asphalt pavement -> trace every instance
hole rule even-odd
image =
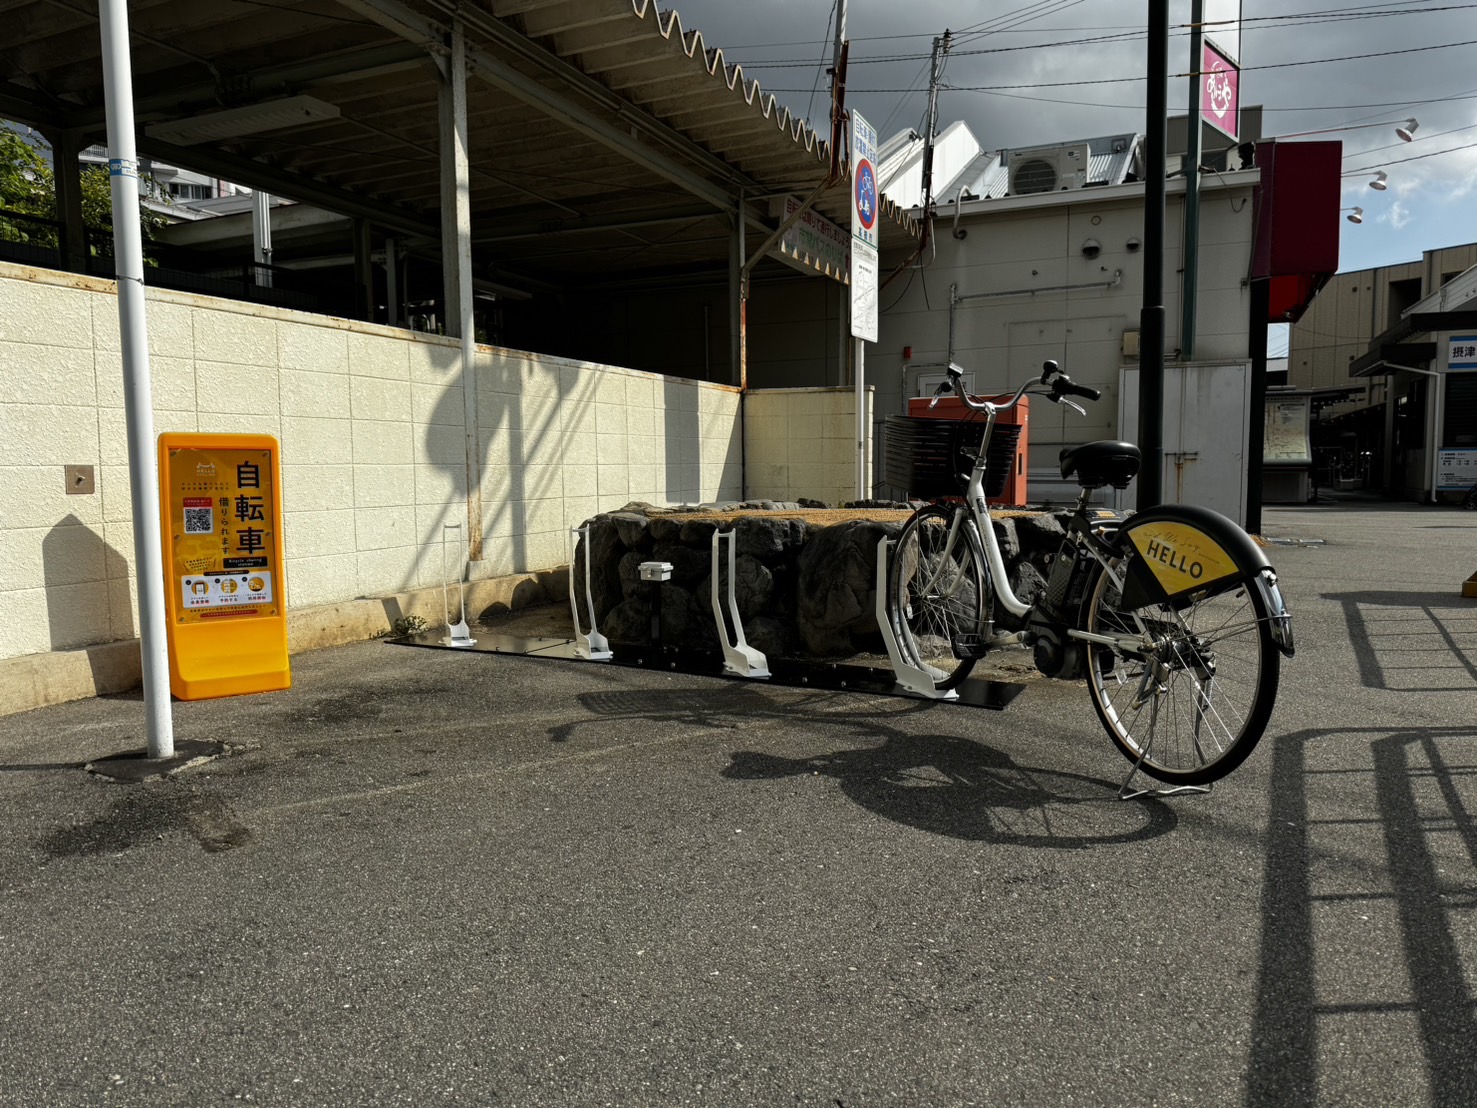
[[[1459,598],[1461,581],[1477,571],[1477,512],[1361,501],[1266,510],[1263,531],[1294,615],[1297,640],[1267,736],[1246,764],[1208,795],[1117,800],[1128,766],[1102,733],[1082,684],[1032,680],[1003,711],[604,665],[365,643],[295,656],[290,692],[174,705],[176,740],[225,753],[168,777],[127,784],[83,767],[142,745],[143,705],[136,695],[75,702],[0,719],[0,1105],[895,1105],[1471,1106],[1477,1099],[1477,601]]]

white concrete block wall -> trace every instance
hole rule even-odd
[[[809,497],[834,505],[856,499],[856,390],[848,387],[753,390],[747,395],[744,427],[748,498],[791,501]],[[872,458],[869,441],[866,462],[867,488],[872,488]],[[869,387],[865,395],[868,421],[871,417],[873,390]]]
[[[443,524],[467,521],[467,471],[459,341],[150,288],[147,311],[155,431],[268,432],[281,440],[287,600],[292,609],[441,584]],[[0,263],[0,659],[127,638],[136,635],[132,520],[117,304],[112,283]],[[487,577],[556,567],[568,561],[568,529],[594,514],[638,499],[658,504],[740,498],[739,393],[731,388],[484,346],[476,359],[483,553],[472,576]],[[63,477],[68,463],[95,466],[96,494],[66,496]]]

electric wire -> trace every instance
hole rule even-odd
[[[1145,30],[1123,29],[1118,33],[1056,40],[1050,42],[959,50],[952,51],[958,56],[976,56],[1118,42],[1129,42],[1145,39]],[[1476,3],[1400,11],[1384,11],[1341,18],[1304,19],[1301,15],[1269,16],[1242,20],[1243,24],[1257,20],[1296,21],[1279,23],[1276,27],[1246,28],[1242,30],[1285,30],[1290,27],[1305,26],[1416,14],[1439,13],[1477,8]],[[813,63],[807,59],[760,58],[743,62],[745,69],[809,68]],[[859,65],[919,60],[928,54],[914,52],[906,53],[852,56],[848,65]],[[1171,31],[1172,37],[1189,37],[1189,27],[1183,30]],[[962,33],[956,33],[956,42],[961,41]],[[798,43],[786,45],[809,45]]]
[[[817,65],[817,72],[804,118],[808,120],[811,116],[815,97],[825,66],[824,57]],[[833,21],[837,11],[837,0],[833,0],[827,22],[826,35],[830,37]]]

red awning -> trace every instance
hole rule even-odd
[[[1297,321],[1319,290],[1338,269],[1340,177],[1342,150],[1341,142],[1273,142],[1257,143],[1256,158],[1261,177],[1257,190],[1255,242],[1251,277],[1269,280],[1268,323]]]

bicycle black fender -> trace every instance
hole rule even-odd
[[[1200,596],[1213,595],[1246,584],[1262,593],[1271,622],[1273,639],[1285,655],[1293,655],[1291,619],[1276,583],[1276,575],[1262,550],[1240,526],[1218,512],[1200,506],[1175,504],[1156,507],[1130,517],[1119,527],[1119,541],[1125,557],[1123,604],[1129,610],[1163,602],[1177,608]]]

